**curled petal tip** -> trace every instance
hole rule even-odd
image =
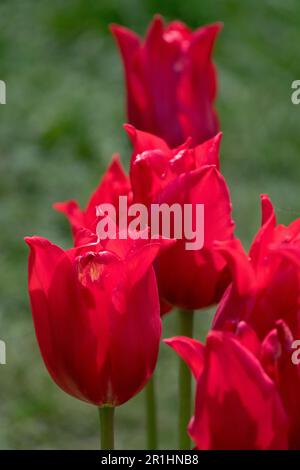
[[[42,245],[47,246],[51,245],[51,242],[48,240],[42,237],[38,236],[25,236],[24,239],[25,243],[32,249],[37,246],[39,245],[42,246]]]
[[[270,196],[268,194],[262,193],[264,194],[260,194],[261,201],[268,200],[270,201]]]
[[[275,217],[274,209],[270,198],[268,194],[262,194],[260,195],[261,201],[262,221],[262,225],[263,225],[270,219]]]
[[[32,238],[34,237],[26,236],[24,238],[25,243],[29,246],[31,246]]]
[[[64,212],[65,208],[65,203],[61,202],[55,202],[57,203],[53,203],[52,206],[53,209],[59,212]]]
[[[164,26],[164,21],[163,17],[159,14],[155,14],[149,26],[146,37],[149,39],[149,35],[150,37],[153,33],[154,31],[155,33],[159,30],[162,30]]]
[[[32,246],[33,245],[40,240],[40,237],[36,236],[26,236],[25,235],[24,240],[27,244],[28,246]]]
[[[182,336],[178,336],[162,340],[166,344],[176,351],[177,354],[185,361],[187,365],[191,370],[193,374],[196,379],[200,376],[201,371],[203,370],[204,358],[204,346],[198,341],[194,339]]]
[[[221,21],[217,21],[219,22],[215,22],[212,26],[216,26],[214,27],[219,31],[221,31],[224,27],[224,23]]]
[[[67,200],[69,201],[59,202],[53,203],[52,206],[56,211],[65,213],[70,210],[77,208],[78,208],[78,203],[74,200]]]
[[[123,26],[121,26],[116,23],[110,23],[108,26],[109,31],[111,31],[114,35],[114,33],[119,31],[122,27]]]
[[[154,21],[159,22],[163,22],[164,20],[162,15],[158,13],[154,15],[153,18],[153,23]]]
[[[168,345],[170,345],[172,342],[172,338],[165,338],[167,339],[163,339],[163,342]]]
[[[111,158],[112,163],[115,162],[120,163],[120,154],[118,153],[114,153],[112,156],[112,160]]]
[[[213,23],[203,27],[210,31],[215,35],[219,34],[222,29],[223,29],[224,25],[224,23],[222,22],[216,22],[214,23]]]
[[[108,26],[109,31],[117,38],[120,36],[124,35],[135,36],[135,33],[129,29],[122,25],[120,25],[116,23],[110,23]]]
[[[123,124],[123,128],[124,128],[126,132],[129,137],[130,138],[132,139],[136,137],[136,128],[132,125],[128,123],[124,123],[126,124]]]

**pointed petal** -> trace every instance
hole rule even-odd
[[[200,308],[217,302],[220,298],[230,281],[230,275],[225,272],[226,266],[226,260],[214,249],[214,240],[224,240],[233,238],[234,223],[231,218],[231,205],[228,190],[225,181],[216,168],[207,166],[192,172],[181,175],[173,181],[160,194],[155,203],[166,203],[170,206],[175,203],[180,204],[182,208],[186,204],[192,204],[193,209],[198,204],[204,204],[204,247],[199,250],[186,250],[186,239],[180,240],[165,253],[160,256],[156,264],[156,270],[162,298],[172,304],[191,309]],[[195,213],[192,217],[194,221]]]
[[[269,245],[272,241],[276,224],[276,218],[274,210],[270,199],[268,195],[261,195],[262,221],[262,225],[255,238],[251,246],[249,254],[250,257],[255,266],[259,264],[265,255]]]
[[[198,341],[194,339],[190,338],[177,336],[172,338],[162,340],[165,343],[175,350],[180,357],[184,360],[190,369],[196,379],[198,379],[203,369],[204,363],[204,346]]]
[[[220,146],[222,138],[222,132],[219,132],[216,136],[195,147],[196,166],[199,167],[206,165],[215,165],[218,170],[220,166],[219,163],[219,158]]]
[[[156,150],[158,149],[171,155],[170,149],[166,142],[162,139],[153,134],[136,129],[135,127],[129,124],[124,124],[124,128],[133,146],[133,152],[134,156],[149,150]]]
[[[59,212],[61,212],[66,215],[67,219],[68,219],[72,229],[73,237],[75,237],[78,230],[83,227],[85,223],[84,212],[80,208],[76,200],[71,200],[64,202],[60,202],[53,204],[53,208]]]
[[[256,288],[256,282],[255,273],[247,255],[246,254],[241,243],[238,239],[221,242],[215,242],[215,247],[217,251],[223,255],[231,272],[232,276],[233,287],[237,290],[238,294],[242,296],[250,294],[254,292]]]
[[[221,24],[212,24],[199,29],[193,33],[193,39],[187,53],[187,60],[185,66],[185,72],[182,77],[179,87],[179,91],[180,113],[179,117],[183,131],[183,136],[191,136],[195,145],[213,137],[218,132],[219,124],[213,105],[217,90],[217,75],[211,58],[214,44],[217,36],[221,28]]]
[[[96,209],[100,204],[109,203],[113,205],[117,210],[118,214],[119,200],[119,196],[127,196],[130,200],[131,194],[131,187],[129,179],[124,170],[121,164],[119,155],[117,154],[112,157],[111,162],[100,182],[98,186],[92,195],[85,211],[85,223],[87,228],[91,229],[95,229],[96,221]]]
[[[66,392],[76,397],[96,404],[101,402],[106,393],[105,387],[99,380],[99,372],[104,362],[108,346],[108,322],[106,316],[102,314],[107,308],[107,299],[101,290],[94,288],[88,291],[79,281],[78,274],[74,268],[74,262],[75,250],[65,252],[48,241],[39,237],[26,238],[31,250],[29,261],[29,289],[32,311],[36,333],[42,355],[49,372],[56,383]],[[99,311],[99,304],[103,310]]]

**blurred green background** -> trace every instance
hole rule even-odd
[[[65,247],[70,246],[71,240],[67,222],[50,208],[53,202],[75,197],[84,205],[91,190],[95,187],[113,152],[120,151],[124,162],[128,162],[130,149],[121,126],[125,119],[122,68],[114,43],[107,27],[110,22],[121,23],[143,34],[153,14],[160,11],[168,20],[181,19],[194,28],[207,22],[223,21],[225,25],[218,42],[215,57],[219,72],[220,87],[217,105],[224,134],[222,149],[222,168],[231,189],[237,232],[247,247],[260,222],[259,193],[269,193],[274,201],[280,222],[288,222],[300,215],[300,108],[291,104],[291,81],[300,78],[300,2],[296,0],[229,0],[225,1],[193,0],[41,0],[0,0],[0,79],[7,83],[7,104],[0,107],[0,323],[0,337],[7,344],[7,365],[0,367],[0,448],[35,449],[46,448],[59,449],[98,448],[98,421],[97,410],[64,394],[52,383],[41,360],[34,335],[27,293],[27,248],[22,240],[24,235],[40,234]],[[162,448],[176,448],[177,358],[172,351],[162,344],[158,368],[160,441]],[[143,393],[117,411],[117,448],[144,448]],[[210,320],[209,311],[197,314],[196,336],[203,337]],[[164,336],[177,333],[177,314],[171,314],[164,322]]]

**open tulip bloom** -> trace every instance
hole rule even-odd
[[[183,208],[187,203],[194,207],[202,203],[204,207],[204,226],[203,245],[200,249],[190,250],[186,249],[185,239],[177,241],[165,256],[160,256],[156,264],[156,271],[161,298],[166,303],[190,310],[206,307],[215,303],[219,300],[230,282],[230,273],[225,259],[215,247],[215,241],[223,241],[234,240],[234,225],[231,215],[232,209],[229,192],[226,182],[219,170],[219,150],[221,138],[221,133],[200,145],[193,147],[190,140],[178,148],[170,149],[166,142],[154,135],[137,130],[131,126],[125,126],[133,145],[130,174],[134,202],[141,202],[148,206],[154,203],[165,204],[170,208],[174,205],[178,205]]]
[[[25,238],[30,247],[29,270],[29,289],[32,311],[36,333],[42,355],[47,368],[54,381],[66,392],[75,397],[93,404],[108,412],[116,406],[123,404],[140,391],[151,377],[156,363],[161,335],[161,324],[158,292],[152,263],[161,249],[168,241],[158,240],[154,242],[109,241],[103,244],[90,235],[90,242],[66,251],[40,237]],[[113,443],[108,441],[107,446],[112,447]],[[88,235],[83,233],[85,243]]]
[[[300,327],[300,218],[288,226],[278,225],[269,196],[262,195],[262,224],[247,255],[235,235],[229,188],[220,170],[219,157],[221,135],[214,105],[218,80],[211,54],[221,24],[205,26],[193,32],[183,23],[176,21],[165,25],[161,17],[155,16],[143,41],[129,29],[114,24],[111,28],[119,46],[124,66],[127,95],[128,124],[124,126],[133,147],[128,177],[116,154],[84,210],[73,200],[55,204],[54,208],[68,216],[75,246],[65,251],[42,237],[26,237],[29,248],[29,293],[36,335],[44,362],[53,380],[66,393],[99,407],[100,412],[102,449],[113,449],[113,409],[129,400],[149,382],[147,390],[148,447],[157,449],[155,396],[152,376],[156,365],[161,337],[161,316],[177,306],[180,311],[180,335],[164,341],[180,355],[179,384],[179,448],[189,450],[191,437],[197,449],[300,449],[300,361],[298,352]],[[219,303],[205,344],[193,339],[193,311]],[[191,372],[196,380],[195,406],[192,418]]]
[[[197,449],[219,450],[250,449],[262,450],[273,449],[300,449],[300,414],[298,402],[300,391],[300,362],[293,363],[294,346],[292,334],[284,321],[280,320],[261,342],[255,331],[245,321],[234,324],[221,331],[210,331],[205,345],[193,339],[184,337],[175,337],[164,341],[180,355],[190,368],[197,382],[194,415],[190,422],[188,429]]]

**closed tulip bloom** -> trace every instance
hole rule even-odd
[[[231,215],[232,210],[229,192],[225,179],[219,171],[219,149],[221,134],[198,146],[192,148],[190,141],[176,149],[170,149],[164,140],[150,134],[137,130],[131,126],[125,126],[133,145],[133,153],[130,174],[134,202],[144,203],[148,208],[153,204],[167,204],[169,208],[174,204],[179,205],[184,215],[185,206],[189,205],[195,211],[196,205],[204,204],[204,225],[196,227],[198,235],[203,227],[204,243],[201,248],[187,249],[186,245],[187,239],[185,232],[182,238],[178,238],[175,244],[158,258],[155,265],[160,295],[163,301],[187,309],[195,309],[208,306],[218,301],[231,280],[229,270],[225,258],[215,248],[215,241],[232,241],[239,250],[239,243],[234,238],[234,225]],[[197,223],[194,211],[192,213],[193,222]]]
[[[202,27],[193,32],[184,24],[177,20],[165,25],[161,16],[155,16],[149,28],[144,41],[132,31],[122,26],[112,25],[111,29],[116,39],[123,60],[126,83],[128,121],[140,129],[157,135],[165,139],[170,146],[174,147],[184,142],[188,137],[192,137],[194,146],[216,135],[219,126],[214,106],[214,102],[217,91],[217,77],[212,58],[214,43],[222,25],[218,23]]]
[[[76,200],[73,200],[65,202],[55,203],[53,207],[58,211],[64,213],[69,220],[75,242],[76,242],[76,234],[84,228],[94,233],[95,233],[97,224],[96,207],[101,204],[109,203],[116,207],[118,207],[119,196],[127,196],[130,203],[130,201],[132,196],[130,182],[120,162],[119,155],[114,155],[109,166],[96,189],[91,196],[89,201],[85,209],[81,210]]]
[[[177,337],[165,340],[186,362],[191,369],[197,381],[194,415],[189,424],[188,431],[198,450],[248,450],[288,449],[288,420],[276,385],[266,372],[256,355],[259,342],[248,328],[241,325],[241,332],[237,335],[228,331],[222,332],[210,331],[205,346],[193,339],[182,337]]]
[[[106,405],[117,406],[127,401],[142,389],[150,377],[156,364],[161,332],[161,325],[159,303],[156,281],[152,263],[166,241],[149,242],[140,240],[109,240],[101,244],[95,240],[90,240],[89,244],[65,251],[47,240],[40,237],[25,238],[30,247],[29,268],[29,290],[32,312],[36,334],[43,359],[51,376],[58,386],[70,395],[98,406]]]
[[[275,326],[277,320],[283,319],[291,330],[293,335],[297,338],[299,333],[299,317],[300,309],[299,298],[300,280],[299,276],[300,272],[300,219],[296,220],[288,226],[277,225],[275,213],[268,195],[262,195],[262,225],[253,242],[249,252],[249,256],[239,254],[230,248],[230,243],[219,248],[234,272],[233,281],[222,298],[213,323],[214,329],[223,329],[226,323],[232,321],[236,322],[243,320],[249,323],[261,339]],[[242,284],[249,287],[244,289],[242,293],[238,286]]]

